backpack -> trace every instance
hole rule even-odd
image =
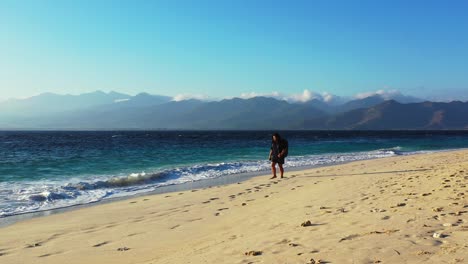
[[[289,156],[288,155],[288,141],[286,139],[282,139],[282,141],[279,145],[280,149],[281,148],[280,152],[285,149],[284,156],[285,157]]]

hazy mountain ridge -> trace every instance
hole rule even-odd
[[[113,92],[105,93],[100,91],[76,96],[70,95],[45,94],[27,99],[8,101],[0,104],[0,129],[347,129],[468,129],[468,103],[455,101],[450,103],[430,102],[405,103],[394,100],[386,100],[383,96],[375,95],[353,100],[337,105],[328,104],[324,101],[315,99],[301,103],[295,103],[268,97],[255,97],[247,99],[236,98],[217,101],[202,101],[193,99],[174,102],[171,97],[143,93],[133,96]],[[419,99],[401,96],[403,102],[420,101]]]
[[[394,100],[389,100],[372,107],[366,108],[362,108],[338,114],[330,117],[313,119],[308,119],[305,123],[303,128],[310,129],[338,129],[361,130],[416,129],[468,129],[468,102],[453,101],[449,103],[429,102],[403,104]]]
[[[114,92],[105,93],[101,91],[94,92],[77,95],[62,95],[51,93],[45,93],[25,99],[10,99],[1,103],[0,104],[0,110],[2,115],[6,114],[23,116],[27,116],[45,114],[82,109],[93,107],[106,104],[111,104],[119,100],[126,100],[132,97],[130,95]]]

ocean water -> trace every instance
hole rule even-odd
[[[216,178],[242,173],[263,172],[268,173],[270,167],[268,156],[272,133],[265,131],[90,131],[73,132],[67,131],[21,131],[2,131],[0,135],[0,218],[9,216],[95,202],[111,198],[127,196],[153,191],[160,187]],[[285,131],[281,133],[289,140],[289,155],[286,161],[286,168],[307,166],[311,167],[351,161],[446,150],[468,147],[468,131]]]

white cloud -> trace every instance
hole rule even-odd
[[[400,91],[392,89],[393,90],[388,90],[382,89],[374,91],[359,93],[353,96],[349,97],[338,96],[327,92],[315,92],[306,88],[302,93],[296,93],[286,94],[275,91],[268,93],[246,92],[237,97],[244,99],[248,99],[256,97],[268,97],[286,101],[292,103],[302,103],[314,100],[319,100],[328,104],[335,105],[342,104],[353,99],[362,99],[371,96],[379,95],[386,100],[395,99],[404,100],[402,99],[408,100],[412,98],[403,95]],[[173,101],[180,101],[192,99],[196,99],[206,101],[213,101],[221,99],[199,94],[180,94],[173,97]],[[225,99],[232,99],[232,97],[224,98]]]
[[[358,99],[360,99],[367,98],[367,97],[379,95],[380,96],[384,99],[389,100],[387,99],[391,99],[397,96],[401,96],[401,93],[397,90],[386,90],[380,89],[380,90],[368,92],[360,93],[355,95],[354,97]]]
[[[382,89],[374,91],[359,93],[353,96],[349,97],[338,96],[327,92],[323,92],[319,93],[306,89],[302,93],[294,94],[284,94],[276,92],[268,93],[255,93],[257,92],[242,93],[240,97],[245,99],[260,96],[271,97],[276,99],[285,100],[289,102],[299,102],[304,103],[313,100],[319,100],[332,105],[337,105],[342,104],[350,100],[355,99],[361,99],[377,95],[381,97],[386,100],[394,99],[399,100],[403,102],[410,101],[415,101],[418,99],[403,95],[400,91],[393,89]]]
[[[129,98],[124,98],[126,99],[118,99],[114,100],[114,103],[118,103],[123,102],[130,100]]]
[[[322,94],[323,101],[328,102],[330,102],[336,99],[338,97],[334,95],[327,92],[325,92],[323,93]]]
[[[323,99],[322,95],[314,92],[307,89],[305,89],[302,93],[296,94],[286,94],[280,93],[275,91],[270,93],[258,93],[254,92],[242,93],[239,98],[247,99],[260,96],[273,98],[281,100],[285,100],[289,102],[306,102],[315,99],[323,100]]]
[[[423,99],[409,95],[405,95],[403,94],[399,91],[394,89],[392,90],[386,90],[382,89],[377,91],[362,93],[358,94],[353,97],[357,99],[362,99],[371,96],[379,96],[385,100],[395,100],[401,103],[412,103],[425,101]]]
[[[294,94],[286,94],[275,91],[268,93],[246,92],[237,97],[244,99],[248,99],[256,97],[265,97],[274,98],[280,100],[284,100],[290,102],[307,102],[316,99],[327,102],[337,99],[338,97],[329,93],[325,92],[321,94],[307,89],[305,89],[302,93]],[[180,101],[192,99],[197,99],[199,100],[212,101],[217,99],[207,95],[195,94],[180,94],[173,97],[172,101]],[[227,97],[226,99],[230,99],[233,97]]]
[[[174,101],[181,101],[193,99],[205,101],[209,101],[214,99],[208,96],[209,95],[197,94],[178,94],[171,99]]]
[[[284,97],[282,94],[275,91],[274,92],[268,93],[258,93],[254,92],[242,93],[240,96],[240,98],[244,99],[248,99],[256,97],[269,97],[279,99],[284,99]]]
[[[344,96],[339,96],[326,92],[322,93],[323,102],[330,104],[331,105],[339,105],[345,103],[350,100],[350,97]]]
[[[306,89],[300,94],[291,94],[287,99],[288,101],[297,102],[306,102],[314,99],[323,100],[323,97],[319,94],[313,92],[307,89]]]

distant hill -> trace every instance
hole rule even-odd
[[[262,97],[257,97],[249,99],[228,99],[217,102],[205,102],[197,100],[172,101],[152,106],[128,107],[121,108],[99,107],[82,111],[68,112],[27,121],[34,127],[41,128],[78,129],[196,129],[268,129],[279,125],[290,126],[297,126],[298,122],[297,117],[301,116],[318,117],[326,116],[323,112],[314,108],[304,105],[290,104],[285,101]]]
[[[172,99],[171,97],[158,95],[153,95],[146,93],[140,93],[136,95],[125,100],[121,100],[116,102],[114,102],[113,106],[118,107],[135,107],[152,106],[157,105],[171,101]]]
[[[397,102],[393,99],[368,108],[357,109],[335,115],[322,118],[309,118],[304,124],[303,129],[339,129],[362,130],[414,129],[419,129],[423,130],[428,129],[468,129],[468,102],[455,101],[448,103],[442,103],[428,102],[404,104]]]
[[[352,100],[341,105],[336,107],[336,111],[334,112],[345,112],[350,111],[355,109],[366,108],[374,106],[386,101],[385,99],[380,96],[376,95],[372,96],[370,96],[365,98]]]
[[[0,112],[2,116],[8,115],[13,116],[31,116],[47,114],[73,110],[84,109],[107,104],[111,104],[120,100],[128,100],[132,96],[115,92],[105,93],[101,91],[95,91],[97,92],[87,93],[79,95],[62,95],[51,93],[45,93],[25,99],[10,99],[4,102],[0,103]]]
[[[318,117],[325,116],[324,112],[313,107],[306,105],[291,104],[285,101],[264,97],[254,97],[256,98],[243,99],[236,98],[227,100],[223,100],[219,102],[209,102],[201,105],[185,116],[187,124],[192,124],[187,128],[212,129],[220,128],[225,129],[266,129],[281,126],[295,126],[297,122],[297,117],[309,116],[312,117]]]
[[[143,93],[133,96],[113,92],[104,93],[100,91],[76,96],[68,95],[45,94],[27,99],[6,101],[0,104],[0,129],[234,129],[340,129],[451,129],[468,129],[468,102],[437,103],[433,102],[404,103],[386,99],[378,95],[352,100],[338,105],[315,99],[307,102],[294,103],[267,97],[256,97],[248,99],[235,98],[209,102],[196,100],[173,101],[171,97]],[[414,98],[402,98],[407,101],[418,100]]]

